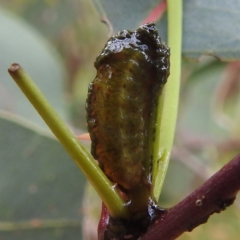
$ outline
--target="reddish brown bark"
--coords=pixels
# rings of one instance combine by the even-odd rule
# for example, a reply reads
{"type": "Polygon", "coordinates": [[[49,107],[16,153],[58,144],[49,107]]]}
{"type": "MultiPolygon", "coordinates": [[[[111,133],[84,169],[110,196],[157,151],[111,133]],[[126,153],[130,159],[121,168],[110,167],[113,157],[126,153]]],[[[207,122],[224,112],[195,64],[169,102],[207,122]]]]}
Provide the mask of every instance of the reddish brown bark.
{"type": "MultiPolygon", "coordinates": [[[[224,210],[234,202],[237,193],[240,189],[240,155],[238,155],[197,189],[187,197],[175,206],[159,216],[149,227],[146,233],[142,235],[139,239],[144,240],[157,240],[162,239],[167,240],[171,240],[175,239],[183,233],[192,230],[199,225],[206,222],[212,213],[219,213],[224,210]]],[[[101,217],[101,232],[105,228],[107,223],[106,218],[109,215],[105,208],[101,217]]]]}

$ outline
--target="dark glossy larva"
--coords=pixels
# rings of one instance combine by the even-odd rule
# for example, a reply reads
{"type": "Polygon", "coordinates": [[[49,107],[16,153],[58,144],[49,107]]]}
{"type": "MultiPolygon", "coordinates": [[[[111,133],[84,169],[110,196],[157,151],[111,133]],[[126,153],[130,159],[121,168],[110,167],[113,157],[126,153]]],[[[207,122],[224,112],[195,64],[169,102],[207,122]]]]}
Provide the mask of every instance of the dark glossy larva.
{"type": "Polygon", "coordinates": [[[97,74],[93,82],[89,84],[88,96],[86,104],[88,128],[92,142],[92,146],[91,150],[93,157],[99,161],[100,166],[111,181],[117,184],[125,192],[132,191],[136,186],[149,184],[149,178],[151,166],[151,160],[152,142],[154,138],[154,124],[156,116],[155,111],[156,111],[157,99],[166,81],[169,74],[169,58],[170,52],[168,47],[162,43],[159,37],[154,23],[149,23],[140,27],[134,32],[124,30],[110,38],[102,52],[97,58],[95,62],[95,67],[97,70],[97,74]]]}

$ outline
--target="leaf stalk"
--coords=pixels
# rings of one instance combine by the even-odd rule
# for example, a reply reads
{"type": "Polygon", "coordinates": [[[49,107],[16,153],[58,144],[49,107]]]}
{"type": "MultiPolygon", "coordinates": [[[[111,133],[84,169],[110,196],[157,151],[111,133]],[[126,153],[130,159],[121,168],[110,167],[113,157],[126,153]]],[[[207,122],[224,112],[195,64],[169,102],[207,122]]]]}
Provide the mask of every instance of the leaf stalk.
{"type": "Polygon", "coordinates": [[[110,212],[111,216],[116,217],[128,217],[128,212],[121,197],[116,189],[99,167],[95,161],[85,148],[82,146],[78,140],[62,120],[43,94],[36,85],[26,72],[22,69],[20,65],[15,63],[11,65],[8,71],[11,76],[22,91],[54,134],[77,165],[83,172],[100,196],[110,212]]]}
{"type": "Polygon", "coordinates": [[[177,116],[180,84],[181,68],[182,28],[182,0],[167,0],[168,28],[168,45],[171,51],[170,62],[171,63],[170,70],[170,75],[166,84],[164,88],[163,96],[164,97],[160,96],[157,113],[156,132],[156,140],[153,147],[153,191],[152,195],[155,200],[158,201],[162,188],[164,180],[167,170],[169,162],[170,155],[173,143],[177,116]]]}

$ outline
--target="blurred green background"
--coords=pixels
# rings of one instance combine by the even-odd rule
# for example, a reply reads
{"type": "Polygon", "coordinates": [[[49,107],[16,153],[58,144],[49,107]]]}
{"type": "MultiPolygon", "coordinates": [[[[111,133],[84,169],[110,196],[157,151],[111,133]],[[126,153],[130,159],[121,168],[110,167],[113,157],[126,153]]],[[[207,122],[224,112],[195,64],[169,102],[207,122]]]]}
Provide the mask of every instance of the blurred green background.
{"type": "MultiPolygon", "coordinates": [[[[122,29],[135,29],[159,2],[155,0],[147,1],[118,1],[102,0],[100,9],[98,1],[78,0],[21,0],[0,0],[0,151],[0,239],[96,239],[96,228],[101,203],[97,195],[86,182],[85,178],[52,135],[46,126],[9,76],[7,70],[14,61],[21,64],[34,80],[58,112],[76,134],[86,132],[85,105],[88,83],[93,80],[96,72],[93,66],[96,57],[101,51],[109,36],[108,27],[99,21],[108,16],[115,32],[122,29]]],[[[240,86],[239,42],[233,42],[239,32],[236,23],[239,17],[233,14],[222,13],[220,9],[212,7],[214,1],[199,1],[197,6],[193,1],[184,1],[184,25],[182,81],[178,123],[174,148],[160,203],[161,207],[171,207],[194,190],[240,151],[239,126],[240,86]],[[204,53],[217,56],[226,62],[222,62],[212,57],[202,57],[200,62],[195,61],[204,53]],[[228,38],[219,38],[220,34],[224,35],[226,30],[228,38]],[[219,25],[214,25],[215,20],[219,25]]],[[[191,233],[185,233],[178,239],[185,240],[213,240],[240,239],[240,202],[238,198],[234,205],[221,214],[213,215],[207,224],[200,226],[191,233]]],[[[166,42],[166,17],[165,14],[157,24],[161,36],[166,42]]],[[[234,0],[231,7],[240,10],[240,6],[234,0]]],[[[89,149],[89,142],[84,142],[85,146],[89,149]]]]}

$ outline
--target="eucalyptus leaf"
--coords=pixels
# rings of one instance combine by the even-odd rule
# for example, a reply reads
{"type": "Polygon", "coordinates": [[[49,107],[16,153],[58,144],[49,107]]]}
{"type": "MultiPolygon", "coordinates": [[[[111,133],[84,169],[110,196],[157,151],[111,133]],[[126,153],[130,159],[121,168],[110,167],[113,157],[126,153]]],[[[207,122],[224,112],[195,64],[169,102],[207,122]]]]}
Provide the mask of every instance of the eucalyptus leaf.
{"type": "Polygon", "coordinates": [[[81,172],[62,147],[55,139],[29,123],[4,113],[0,114],[0,214],[0,239],[81,239],[81,228],[82,214],[81,205],[84,192],[85,178],[81,172]]]}
{"type": "Polygon", "coordinates": [[[208,138],[222,139],[226,138],[225,131],[216,123],[216,119],[214,119],[213,109],[212,106],[214,95],[216,91],[218,84],[222,77],[226,64],[216,61],[206,66],[201,68],[192,75],[190,76],[188,85],[185,87],[185,91],[182,95],[182,104],[184,104],[184,107],[181,112],[181,117],[178,124],[181,130],[190,133],[188,134],[199,135],[208,138]]]}
{"type": "Polygon", "coordinates": [[[100,15],[101,19],[105,19],[105,13],[106,15],[113,27],[113,29],[115,33],[124,29],[129,30],[135,30],[149,14],[152,9],[158,5],[161,1],[157,0],[130,0],[132,1],[124,0],[120,1],[112,0],[91,0],[94,4],[100,15]]]}
{"type": "Polygon", "coordinates": [[[222,59],[222,60],[229,61],[240,59],[240,1],[236,0],[227,0],[229,1],[221,0],[188,0],[184,2],[183,36],[183,52],[185,56],[193,58],[199,58],[203,54],[207,54],[215,56],[222,59]]]}
{"type": "MultiPolygon", "coordinates": [[[[221,0],[184,0],[183,5],[183,56],[194,59],[198,59],[204,54],[216,56],[218,58],[224,61],[231,61],[240,59],[240,1],[236,0],[231,0],[227,1],[221,0]]],[[[148,1],[131,1],[93,0],[101,16],[103,19],[105,14],[111,23],[115,32],[125,29],[135,30],[138,27],[159,2],[154,0],[148,1]]],[[[164,41],[167,41],[167,27],[166,12],[157,24],[160,36],[164,41]]]]}
{"type": "Polygon", "coordinates": [[[47,127],[23,94],[12,80],[7,71],[11,64],[16,62],[20,64],[24,67],[51,103],[61,116],[65,116],[61,99],[63,93],[62,84],[65,77],[65,71],[59,56],[55,50],[49,45],[47,43],[40,34],[21,19],[9,12],[2,9],[0,9],[0,30],[1,34],[0,41],[0,49],[1,53],[0,64],[0,109],[11,112],[26,118],[48,129],[47,127]]]}

